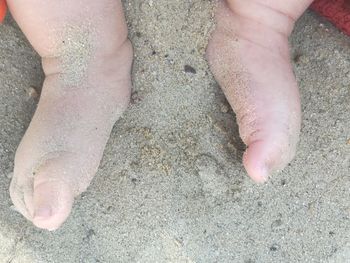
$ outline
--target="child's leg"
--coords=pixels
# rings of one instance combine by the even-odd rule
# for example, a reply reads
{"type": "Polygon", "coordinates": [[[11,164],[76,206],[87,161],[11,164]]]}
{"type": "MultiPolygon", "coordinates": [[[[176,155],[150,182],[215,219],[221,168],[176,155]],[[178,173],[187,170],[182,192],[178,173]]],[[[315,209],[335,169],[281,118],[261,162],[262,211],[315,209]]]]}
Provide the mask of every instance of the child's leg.
{"type": "Polygon", "coordinates": [[[68,217],[75,197],[87,188],[97,169],[111,130],[115,122],[128,105],[131,85],[130,74],[132,59],[132,47],[127,38],[127,29],[120,0],[89,0],[81,1],[61,0],[57,1],[37,0],[8,0],[9,9],[19,25],[33,46],[42,58],[43,67],[46,77],[38,108],[28,129],[16,153],[14,177],[10,189],[11,197],[17,209],[37,226],[51,230],[58,228],[68,217]]]}
{"type": "Polygon", "coordinates": [[[207,55],[212,71],[225,93],[228,100],[236,113],[241,137],[248,147],[244,156],[244,164],[248,173],[255,181],[260,182],[266,181],[271,172],[283,169],[293,158],[298,140],[300,129],[300,106],[299,95],[289,57],[288,37],[294,27],[294,23],[313,0],[227,0],[220,2],[216,13],[217,27],[213,34],[208,46],[207,55]]]}

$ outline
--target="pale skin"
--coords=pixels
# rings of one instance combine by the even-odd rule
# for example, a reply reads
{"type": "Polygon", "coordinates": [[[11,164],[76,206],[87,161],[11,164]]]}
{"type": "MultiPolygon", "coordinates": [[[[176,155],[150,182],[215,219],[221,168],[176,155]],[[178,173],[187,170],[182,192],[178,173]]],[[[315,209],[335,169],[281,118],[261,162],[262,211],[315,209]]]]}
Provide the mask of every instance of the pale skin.
{"type": "MultiPolygon", "coordinates": [[[[79,1],[63,0],[58,1],[36,0],[8,0],[9,9],[20,27],[41,58],[46,77],[37,111],[16,153],[14,175],[10,188],[11,197],[17,210],[37,227],[53,231],[63,224],[69,215],[75,198],[87,188],[96,172],[112,127],[129,103],[131,84],[130,75],[132,60],[132,48],[127,36],[127,29],[120,0],[79,1]]],[[[244,165],[250,177],[257,182],[265,182],[272,172],[283,169],[293,158],[300,131],[300,106],[298,90],[289,59],[288,38],[296,21],[312,1],[308,0],[228,0],[219,2],[216,14],[217,26],[208,45],[207,58],[212,71],[225,93],[237,116],[241,137],[248,147],[244,157],[244,165]]]]}

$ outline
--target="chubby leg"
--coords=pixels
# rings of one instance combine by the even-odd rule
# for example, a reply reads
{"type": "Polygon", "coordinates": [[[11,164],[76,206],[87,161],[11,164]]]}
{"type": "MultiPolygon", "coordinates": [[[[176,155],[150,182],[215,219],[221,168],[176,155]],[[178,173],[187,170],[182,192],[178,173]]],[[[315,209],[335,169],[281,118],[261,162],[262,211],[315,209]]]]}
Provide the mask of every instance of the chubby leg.
{"type": "Polygon", "coordinates": [[[130,74],[132,59],[132,48],[127,36],[127,29],[120,0],[79,1],[63,0],[57,1],[35,0],[8,0],[9,9],[30,42],[42,58],[43,67],[46,77],[38,108],[26,133],[16,153],[14,175],[10,188],[11,197],[17,209],[38,227],[50,230],[57,229],[67,218],[71,210],[74,198],[88,187],[99,165],[105,145],[115,122],[127,107],[129,101],[131,85],[130,74]]]}
{"type": "Polygon", "coordinates": [[[296,21],[313,0],[220,0],[216,12],[217,25],[208,46],[207,57],[211,69],[237,116],[241,137],[247,147],[243,160],[245,168],[252,179],[258,182],[265,182],[271,173],[282,169],[291,161],[294,156],[299,136],[301,115],[299,93],[290,61],[288,39],[296,21]]]}

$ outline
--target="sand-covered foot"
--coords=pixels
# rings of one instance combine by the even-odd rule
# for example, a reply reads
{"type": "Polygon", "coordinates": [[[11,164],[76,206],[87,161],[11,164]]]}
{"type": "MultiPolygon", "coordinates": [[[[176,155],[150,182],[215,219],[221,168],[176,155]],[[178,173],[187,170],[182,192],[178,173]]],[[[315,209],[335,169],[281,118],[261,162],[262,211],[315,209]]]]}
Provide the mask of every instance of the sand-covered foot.
{"type": "Polygon", "coordinates": [[[113,125],[128,105],[131,85],[130,74],[132,59],[132,47],[127,38],[127,30],[120,0],[79,1],[63,0],[58,1],[36,0],[8,0],[10,11],[36,51],[40,54],[46,76],[39,104],[31,123],[16,153],[14,175],[10,188],[11,197],[18,211],[40,228],[54,230],[61,226],[70,213],[74,198],[88,187],[98,167],[113,125]]]}
{"type": "Polygon", "coordinates": [[[301,113],[298,89],[290,61],[288,38],[294,26],[295,22],[311,2],[311,0],[293,0],[289,1],[269,0],[229,0],[219,1],[216,13],[216,26],[209,43],[207,51],[207,58],[212,71],[236,114],[241,138],[247,146],[243,159],[244,165],[250,177],[257,182],[265,182],[272,173],[281,170],[293,159],[299,137],[301,113]]]}

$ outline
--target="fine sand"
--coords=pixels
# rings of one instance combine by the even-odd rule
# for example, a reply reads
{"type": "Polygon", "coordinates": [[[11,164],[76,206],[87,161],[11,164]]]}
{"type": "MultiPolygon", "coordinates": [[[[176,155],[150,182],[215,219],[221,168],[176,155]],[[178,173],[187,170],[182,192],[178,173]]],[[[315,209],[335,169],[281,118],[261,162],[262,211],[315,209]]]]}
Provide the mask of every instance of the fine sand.
{"type": "Polygon", "coordinates": [[[8,191],[15,152],[35,109],[43,78],[39,57],[35,54],[10,16],[0,28],[0,168],[0,262],[68,262],[240,262],[244,263],[277,262],[350,262],[350,38],[345,36],[323,19],[310,12],[306,13],[298,23],[291,39],[293,61],[302,96],[303,121],[301,138],[296,159],[282,172],[265,185],[255,185],[246,175],[240,159],[245,146],[240,141],[234,115],[212,76],[203,57],[212,23],[212,1],[206,0],[158,0],[132,1],[124,1],[131,38],[135,49],[133,76],[134,87],[131,106],[115,126],[108,144],[98,173],[87,192],[77,199],[72,214],[62,228],[55,232],[39,231],[12,209],[8,191]]]}

